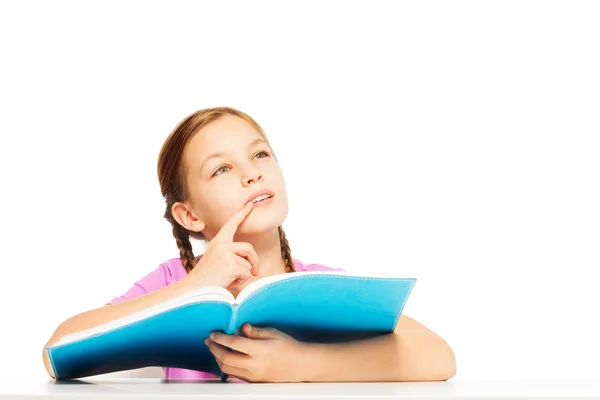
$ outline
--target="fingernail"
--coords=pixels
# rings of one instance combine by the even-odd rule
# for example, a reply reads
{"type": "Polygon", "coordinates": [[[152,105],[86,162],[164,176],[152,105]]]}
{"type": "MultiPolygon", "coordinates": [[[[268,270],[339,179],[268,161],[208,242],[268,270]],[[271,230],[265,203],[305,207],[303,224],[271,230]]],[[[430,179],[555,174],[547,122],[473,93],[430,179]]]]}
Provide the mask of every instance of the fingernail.
{"type": "Polygon", "coordinates": [[[209,336],[211,340],[214,340],[215,334],[213,333],[212,332],[209,336]]]}
{"type": "Polygon", "coordinates": [[[209,340],[208,342],[208,338],[207,339],[206,338],[204,342],[208,347],[209,340]]]}

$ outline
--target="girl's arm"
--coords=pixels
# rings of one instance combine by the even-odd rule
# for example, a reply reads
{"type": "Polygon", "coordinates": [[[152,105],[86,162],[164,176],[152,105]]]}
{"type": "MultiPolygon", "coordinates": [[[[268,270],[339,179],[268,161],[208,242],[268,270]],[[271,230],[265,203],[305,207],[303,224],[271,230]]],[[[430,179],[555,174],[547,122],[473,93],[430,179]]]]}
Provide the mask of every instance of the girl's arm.
{"type": "Polygon", "coordinates": [[[387,335],[351,342],[327,344],[310,344],[307,348],[302,381],[314,382],[323,381],[333,382],[338,381],[437,381],[450,379],[456,372],[456,361],[452,349],[442,338],[412,318],[402,315],[395,331],[387,335]]]}
{"type": "Polygon", "coordinates": [[[60,340],[63,336],[91,328],[109,321],[135,313],[153,306],[178,296],[188,291],[192,287],[189,287],[189,282],[184,278],[155,291],[127,300],[122,301],[118,303],[105,306],[78,314],[62,322],[56,329],[53,334],[44,347],[43,352],[43,360],[46,370],[51,377],[55,378],[45,349],[60,340]]]}

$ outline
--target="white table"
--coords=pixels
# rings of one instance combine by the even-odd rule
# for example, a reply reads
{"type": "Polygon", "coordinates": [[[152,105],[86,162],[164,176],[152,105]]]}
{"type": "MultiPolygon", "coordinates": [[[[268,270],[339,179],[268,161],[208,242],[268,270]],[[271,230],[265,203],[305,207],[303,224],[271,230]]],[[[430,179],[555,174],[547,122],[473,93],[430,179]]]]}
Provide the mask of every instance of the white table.
{"type": "Polygon", "coordinates": [[[166,381],[159,378],[130,378],[98,379],[90,378],[72,381],[34,380],[23,378],[2,378],[0,382],[0,399],[65,399],[84,398],[88,400],[102,399],[114,400],[165,399],[173,397],[179,399],[243,399],[250,398],[271,399],[275,398],[300,399],[374,399],[379,398],[422,399],[482,399],[486,398],[503,399],[532,399],[537,398],[572,399],[577,398],[600,399],[600,380],[501,380],[475,381],[454,379],[444,382],[355,383],[258,384],[212,381],[197,382],[183,381],[166,381]]]}

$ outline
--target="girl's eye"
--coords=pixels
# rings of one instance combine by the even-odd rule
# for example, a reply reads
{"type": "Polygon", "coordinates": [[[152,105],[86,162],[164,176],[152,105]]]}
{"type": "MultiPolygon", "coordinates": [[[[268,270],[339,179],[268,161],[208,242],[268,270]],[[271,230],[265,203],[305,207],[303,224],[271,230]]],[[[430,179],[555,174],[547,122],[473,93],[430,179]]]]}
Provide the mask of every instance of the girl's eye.
{"type": "MultiPolygon", "coordinates": [[[[225,168],[227,168],[226,166],[222,166],[218,168],[213,175],[214,176],[221,175],[218,172],[225,168]]],[[[225,172],[224,170],[223,173],[225,172]]]]}
{"type": "MultiPolygon", "coordinates": [[[[217,176],[227,171],[225,171],[218,173],[221,171],[225,168],[230,168],[224,165],[220,167],[219,167],[212,176],[217,176]]],[[[261,158],[270,157],[270,153],[267,151],[259,151],[255,156],[255,157],[261,154],[263,154],[266,156],[262,157],[258,157],[261,158]]]]}
{"type": "MultiPolygon", "coordinates": [[[[270,155],[271,154],[267,151],[262,151],[258,152],[255,156],[258,156],[260,154],[265,154],[266,157],[269,157],[270,155]]],[[[265,157],[260,157],[263,158],[265,157]]]]}

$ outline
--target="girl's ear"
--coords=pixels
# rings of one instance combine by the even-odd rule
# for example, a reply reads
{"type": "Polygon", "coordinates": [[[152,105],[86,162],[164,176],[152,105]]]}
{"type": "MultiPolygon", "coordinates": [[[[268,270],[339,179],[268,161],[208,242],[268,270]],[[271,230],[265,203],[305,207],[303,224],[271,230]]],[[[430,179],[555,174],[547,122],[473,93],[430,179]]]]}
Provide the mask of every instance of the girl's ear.
{"type": "Polygon", "coordinates": [[[171,212],[175,220],[183,227],[189,231],[200,232],[205,229],[205,223],[196,216],[188,205],[180,202],[176,202],[172,207],[171,212]]]}

